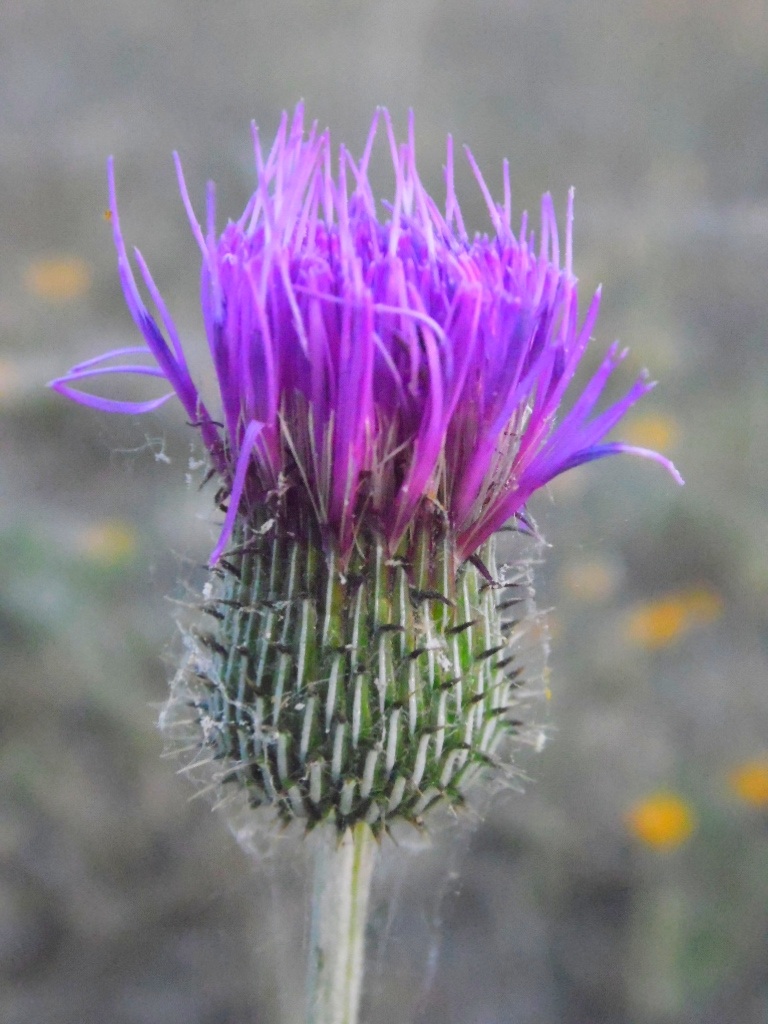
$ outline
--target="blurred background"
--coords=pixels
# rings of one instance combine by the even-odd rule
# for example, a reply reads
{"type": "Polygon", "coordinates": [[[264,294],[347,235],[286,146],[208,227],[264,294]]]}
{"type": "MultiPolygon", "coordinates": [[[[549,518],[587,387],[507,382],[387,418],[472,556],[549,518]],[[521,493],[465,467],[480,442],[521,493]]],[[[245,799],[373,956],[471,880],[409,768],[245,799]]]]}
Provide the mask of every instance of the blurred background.
{"type": "MultiPolygon", "coordinates": [[[[106,417],[47,393],[43,384],[79,359],[138,341],[120,293],[106,209],[105,157],[114,153],[127,242],[140,245],[185,338],[199,342],[198,257],[178,198],[170,153],[179,149],[198,208],[208,177],[218,182],[220,217],[239,214],[251,190],[250,119],[270,138],[282,111],[303,97],[309,113],[359,153],[375,104],[388,104],[401,133],[414,106],[421,175],[441,196],[445,134],[470,145],[493,190],[500,190],[502,158],[509,157],[518,213],[550,189],[562,213],[569,185],[576,186],[576,265],[585,299],[602,280],[605,298],[591,365],[616,336],[631,348],[620,386],[645,365],[661,383],[627,421],[621,437],[672,455],[688,483],[680,490],[658,467],[625,457],[578,469],[537,499],[533,511],[550,544],[536,587],[552,633],[550,744],[526,760],[527,792],[501,797],[469,838],[459,883],[439,882],[442,941],[418,1019],[431,1024],[766,1024],[768,1020],[768,369],[768,11],[765,0],[414,0],[221,0],[205,7],[173,0],[29,0],[0,6],[0,650],[3,712],[0,721],[0,1019],[10,1024],[279,1024],[259,953],[271,940],[269,882],[238,848],[224,824],[161,757],[156,711],[165,694],[175,630],[170,597],[198,584],[211,541],[211,494],[187,486],[191,436],[176,405],[144,419],[106,417]]],[[[406,1021],[385,967],[369,1021],[406,1021]]],[[[485,230],[484,208],[467,172],[458,182],[468,225],[485,230]]]]}

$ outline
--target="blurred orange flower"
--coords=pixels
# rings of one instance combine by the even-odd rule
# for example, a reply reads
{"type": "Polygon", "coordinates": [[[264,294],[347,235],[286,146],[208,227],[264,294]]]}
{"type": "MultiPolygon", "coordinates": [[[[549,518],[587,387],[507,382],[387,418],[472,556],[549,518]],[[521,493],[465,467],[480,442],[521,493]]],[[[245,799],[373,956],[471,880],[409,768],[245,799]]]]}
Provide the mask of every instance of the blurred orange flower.
{"type": "Polygon", "coordinates": [[[111,567],[123,565],[131,559],[138,546],[138,537],[132,526],[119,520],[108,520],[95,524],[83,531],[78,540],[78,549],[88,560],[105,567],[111,567]]]}
{"type": "Polygon", "coordinates": [[[693,832],[696,826],[696,816],[691,806],[682,798],[676,794],[668,791],[658,791],[638,800],[627,812],[625,818],[628,829],[634,838],[654,849],[673,849],[684,843],[693,832]]]}
{"type": "Polygon", "coordinates": [[[737,766],[729,773],[728,780],[730,788],[735,795],[743,802],[752,806],[763,808],[768,807],[768,756],[747,761],[737,766]]]}
{"type": "Polygon", "coordinates": [[[561,587],[570,596],[580,601],[597,602],[606,600],[613,596],[618,588],[621,575],[619,567],[612,561],[606,558],[595,557],[572,561],[564,567],[560,580],[561,587]]]}
{"type": "Polygon", "coordinates": [[[24,275],[24,284],[27,291],[37,298],[56,304],[65,303],[79,298],[87,292],[91,285],[92,275],[90,266],[77,256],[63,255],[57,257],[41,258],[29,263],[24,275]]]}
{"type": "Polygon", "coordinates": [[[678,422],[670,416],[662,414],[649,414],[635,417],[622,429],[623,439],[630,444],[653,449],[667,454],[674,448],[679,437],[680,429],[678,422]]]}
{"type": "Polygon", "coordinates": [[[722,598],[708,587],[695,587],[665,596],[636,606],[627,613],[624,631],[625,637],[632,645],[653,650],[669,645],[693,628],[711,623],[721,615],[723,606],[722,598]]]}

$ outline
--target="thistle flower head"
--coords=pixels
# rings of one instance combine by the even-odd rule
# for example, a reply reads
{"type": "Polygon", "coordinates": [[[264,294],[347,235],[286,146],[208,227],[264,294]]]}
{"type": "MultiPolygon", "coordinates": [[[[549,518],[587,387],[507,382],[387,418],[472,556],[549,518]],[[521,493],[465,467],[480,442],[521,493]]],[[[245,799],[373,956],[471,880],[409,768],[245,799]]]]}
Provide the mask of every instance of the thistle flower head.
{"type": "Polygon", "coordinates": [[[175,326],[139,252],[135,260],[159,316],[150,315],[138,290],[122,234],[110,161],[110,208],[122,286],[130,310],[145,340],[142,347],[114,351],[78,366],[52,384],[55,389],[104,411],[138,413],[153,409],[174,393],[197,428],[229,498],[229,514],[213,559],[220,557],[238,515],[269,505],[278,496],[316,521],[325,545],[346,561],[359,534],[376,535],[393,554],[415,522],[439,515],[454,538],[458,562],[469,557],[510,518],[523,518],[531,494],[566,469],[611,454],[632,450],[674,468],[661,455],[603,439],[633,403],[653,386],[642,376],[621,399],[598,414],[593,413],[608,378],[624,355],[614,345],[560,424],[554,421],[596,323],[599,290],[580,322],[577,282],[572,269],[572,193],[568,202],[563,260],[551,197],[543,197],[538,245],[524,215],[517,236],[513,231],[508,165],[504,165],[503,202],[496,203],[470,153],[466,155],[488,208],[493,233],[468,235],[455,192],[453,147],[448,139],[443,209],[426,191],[417,173],[412,117],[406,143],[398,144],[387,111],[376,113],[361,159],[355,160],[343,146],[334,154],[328,132],[305,128],[301,105],[290,120],[284,115],[272,148],[266,153],[254,128],[257,188],[241,216],[216,234],[214,190],[209,188],[206,229],[196,219],[177,157],[180,190],[202,257],[202,303],[206,334],[219,385],[221,422],[199,395],[175,326]],[[138,403],[105,399],[74,389],[89,377],[133,372],[165,378],[173,391],[163,398],[138,403]],[[395,176],[394,200],[380,209],[370,189],[368,170],[376,135],[384,132],[395,176]],[[156,365],[115,365],[113,360],[142,353],[154,358],[156,365]]]}
{"type": "Polygon", "coordinates": [[[256,803],[276,804],[282,817],[305,816],[310,824],[333,815],[341,828],[359,819],[380,826],[398,814],[414,821],[437,799],[459,801],[473,773],[497,760],[505,738],[520,731],[519,621],[509,610],[529,597],[519,572],[496,573],[491,537],[510,520],[527,529],[526,506],[531,495],[561,472],[607,455],[628,451],[658,461],[677,477],[672,463],[653,452],[604,439],[630,407],[653,386],[643,375],[619,401],[595,411],[607,381],[624,355],[614,344],[567,412],[555,421],[596,322],[599,291],[580,319],[572,258],[573,195],[569,196],[562,254],[552,200],[543,197],[538,242],[524,217],[514,233],[508,167],[504,165],[502,202],[496,202],[469,151],[466,155],[490,216],[491,233],[469,235],[455,194],[453,144],[448,138],[443,205],[429,195],[417,174],[412,117],[405,143],[398,143],[387,111],[377,112],[360,159],[305,122],[301,105],[292,118],[283,117],[272,147],[266,152],[254,127],[256,188],[242,215],[216,233],[214,187],[209,188],[205,227],[196,218],[177,157],[180,192],[202,257],[202,310],[219,393],[215,408],[197,391],[177,329],[139,251],[134,259],[157,314],[144,305],[124,242],[109,163],[110,208],[122,287],[145,343],[82,363],[51,385],[71,398],[109,412],[144,413],[175,395],[199,433],[221,484],[218,501],[225,517],[202,607],[216,628],[196,631],[176,687],[197,708],[204,744],[256,803]],[[80,390],[82,383],[108,373],[163,377],[171,390],[162,398],[136,402],[103,398],[80,390]],[[394,199],[379,207],[367,175],[378,135],[384,135],[394,171],[394,199]]]}

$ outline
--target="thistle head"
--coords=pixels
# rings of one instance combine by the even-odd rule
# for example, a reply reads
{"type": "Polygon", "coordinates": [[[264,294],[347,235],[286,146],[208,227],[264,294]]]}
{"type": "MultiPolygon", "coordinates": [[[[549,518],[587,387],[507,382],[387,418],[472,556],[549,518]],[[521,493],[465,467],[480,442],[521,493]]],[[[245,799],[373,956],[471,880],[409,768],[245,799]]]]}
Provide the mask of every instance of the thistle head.
{"type": "Polygon", "coordinates": [[[198,431],[219,481],[223,526],[211,560],[215,572],[203,605],[217,627],[191,641],[185,679],[202,678],[202,695],[193,696],[207,745],[256,801],[276,804],[283,815],[385,822],[395,813],[417,816],[435,799],[459,800],[471,768],[493,761],[502,738],[515,730],[518,681],[513,634],[499,589],[520,579],[495,577],[491,539],[508,522],[528,530],[527,503],[534,492],[567,469],[620,451],[643,455],[677,472],[663,456],[604,438],[652,384],[643,376],[616,402],[595,412],[607,380],[624,355],[614,345],[565,414],[558,415],[596,322],[599,291],[581,319],[572,262],[572,193],[568,200],[562,254],[552,199],[543,197],[538,241],[524,216],[514,232],[508,169],[504,164],[502,201],[497,203],[469,152],[465,153],[490,215],[491,233],[469,235],[455,194],[453,146],[448,139],[442,206],[428,194],[417,173],[412,117],[404,143],[398,143],[387,111],[376,112],[361,158],[332,148],[329,133],[305,126],[302,106],[284,118],[268,151],[253,128],[256,188],[241,217],[216,232],[214,187],[209,188],[205,227],[197,221],[177,157],[180,192],[202,257],[202,318],[219,389],[214,406],[198,392],[175,326],[139,251],[134,259],[157,314],[143,303],[123,238],[110,162],[110,209],[123,291],[144,343],[78,365],[51,386],[104,411],[143,413],[175,395],[198,431]],[[106,399],[79,390],[85,380],[112,373],[160,376],[171,387],[167,395],[140,403],[106,399]],[[384,207],[377,204],[367,175],[377,136],[383,136],[394,170],[394,196],[384,207]]]}

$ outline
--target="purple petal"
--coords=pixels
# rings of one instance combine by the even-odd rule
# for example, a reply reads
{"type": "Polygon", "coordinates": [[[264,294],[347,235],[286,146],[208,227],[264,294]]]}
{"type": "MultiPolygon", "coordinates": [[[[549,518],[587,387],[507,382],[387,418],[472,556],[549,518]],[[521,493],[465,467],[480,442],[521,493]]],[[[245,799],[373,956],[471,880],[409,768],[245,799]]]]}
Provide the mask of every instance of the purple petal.
{"type": "Polygon", "coordinates": [[[174,393],[170,392],[157,399],[141,402],[108,399],[82,392],[70,387],[61,380],[57,380],[50,383],[52,389],[82,405],[94,408],[104,412],[135,415],[151,412],[163,405],[169,399],[174,397],[174,393]]]}

